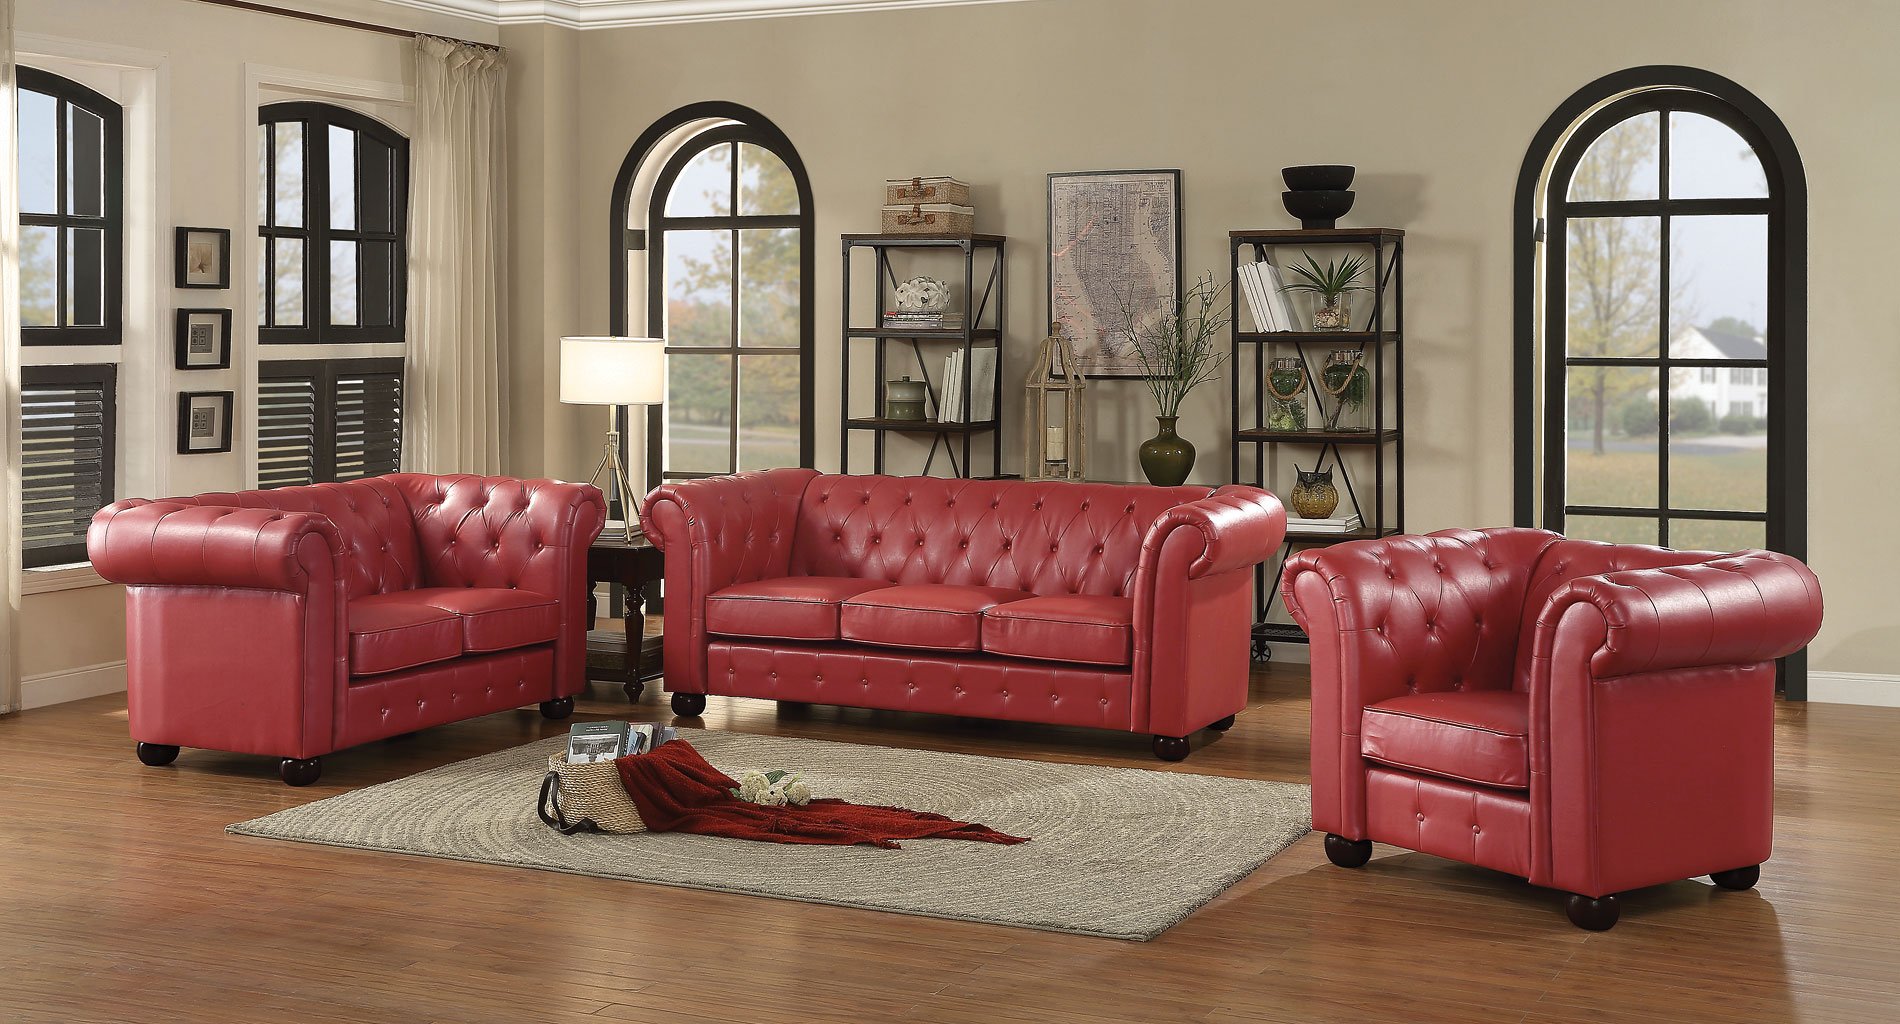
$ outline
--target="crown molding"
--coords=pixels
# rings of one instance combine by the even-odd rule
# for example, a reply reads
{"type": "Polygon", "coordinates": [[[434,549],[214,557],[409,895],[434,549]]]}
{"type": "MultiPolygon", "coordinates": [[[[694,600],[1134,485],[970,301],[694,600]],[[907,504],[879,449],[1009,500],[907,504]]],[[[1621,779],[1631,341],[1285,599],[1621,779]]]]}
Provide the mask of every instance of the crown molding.
{"type": "Polygon", "coordinates": [[[719,21],[1024,2],[1029,0],[379,0],[386,5],[499,25],[544,24],[576,29],[607,29],[719,21]]]}

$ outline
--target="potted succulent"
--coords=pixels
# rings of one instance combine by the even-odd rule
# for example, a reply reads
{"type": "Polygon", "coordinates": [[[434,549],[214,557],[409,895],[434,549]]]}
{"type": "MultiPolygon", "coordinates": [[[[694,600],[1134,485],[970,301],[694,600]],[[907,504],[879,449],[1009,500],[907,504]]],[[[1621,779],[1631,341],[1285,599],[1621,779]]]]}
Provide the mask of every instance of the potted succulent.
{"type": "Polygon", "coordinates": [[[1313,330],[1318,331],[1342,331],[1350,329],[1350,309],[1345,299],[1349,292],[1371,290],[1358,282],[1364,275],[1367,264],[1366,257],[1357,255],[1331,261],[1323,267],[1309,254],[1305,255],[1305,265],[1293,264],[1289,269],[1300,281],[1285,286],[1285,290],[1307,292],[1315,296],[1316,304],[1313,314],[1313,330]]]}
{"type": "Polygon", "coordinates": [[[1181,485],[1192,470],[1196,454],[1194,446],[1176,432],[1180,404],[1195,387],[1217,379],[1227,353],[1220,351],[1215,341],[1227,325],[1228,308],[1223,296],[1224,286],[1217,286],[1211,274],[1202,276],[1162,314],[1155,317],[1126,298],[1122,299],[1123,335],[1134,353],[1156,405],[1159,433],[1139,446],[1139,462],[1150,483],[1167,486],[1181,485]]]}

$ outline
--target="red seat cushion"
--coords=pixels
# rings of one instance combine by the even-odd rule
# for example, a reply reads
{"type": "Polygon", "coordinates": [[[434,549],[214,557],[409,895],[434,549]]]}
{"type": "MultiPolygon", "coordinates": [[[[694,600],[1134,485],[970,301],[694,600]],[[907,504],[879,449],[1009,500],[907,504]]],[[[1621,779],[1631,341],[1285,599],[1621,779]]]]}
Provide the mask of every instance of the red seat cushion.
{"type": "Polygon", "coordinates": [[[1054,595],[1029,598],[996,606],[984,613],[981,632],[982,649],[989,653],[1035,659],[1127,667],[1132,663],[1133,598],[1084,595],[1054,595]]]}
{"type": "Polygon", "coordinates": [[[463,652],[460,618],[452,612],[415,600],[413,590],[363,596],[348,603],[347,610],[350,674],[357,676],[381,674],[459,658],[463,652]]]}
{"type": "Polygon", "coordinates": [[[834,577],[782,577],[737,584],[712,593],[705,601],[706,627],[709,632],[727,635],[769,639],[834,640],[839,638],[839,607],[842,600],[891,585],[881,580],[834,577]]]}
{"type": "Polygon", "coordinates": [[[1387,700],[1366,708],[1362,715],[1361,749],[1364,757],[1388,765],[1462,781],[1511,789],[1529,788],[1529,694],[1515,691],[1426,692],[1387,700]]]}
{"type": "Polygon", "coordinates": [[[840,632],[843,639],[882,646],[935,650],[974,651],[981,649],[981,620],[985,611],[1005,603],[1029,599],[1035,595],[1015,589],[967,585],[923,584],[888,587],[844,600],[840,610],[840,632]]]}
{"type": "Polygon", "coordinates": [[[460,618],[462,650],[467,653],[487,653],[555,641],[559,626],[559,606],[555,598],[536,592],[504,588],[444,587],[419,589],[406,592],[414,601],[449,612],[460,618]]]}

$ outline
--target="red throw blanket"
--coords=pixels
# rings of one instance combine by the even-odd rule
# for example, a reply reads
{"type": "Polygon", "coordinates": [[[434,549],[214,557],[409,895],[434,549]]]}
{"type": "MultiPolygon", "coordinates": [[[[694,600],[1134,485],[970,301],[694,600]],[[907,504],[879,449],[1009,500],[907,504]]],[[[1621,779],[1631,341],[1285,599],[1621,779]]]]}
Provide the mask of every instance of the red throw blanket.
{"type": "Polygon", "coordinates": [[[891,807],[856,805],[837,799],[814,799],[804,806],[761,806],[731,795],[739,784],[708,763],[690,744],[676,739],[647,754],[622,758],[616,762],[622,780],[648,829],[792,844],[831,845],[869,845],[896,850],[900,839],[939,838],[1010,844],[1028,841],[981,825],[955,821],[938,814],[891,807]]]}

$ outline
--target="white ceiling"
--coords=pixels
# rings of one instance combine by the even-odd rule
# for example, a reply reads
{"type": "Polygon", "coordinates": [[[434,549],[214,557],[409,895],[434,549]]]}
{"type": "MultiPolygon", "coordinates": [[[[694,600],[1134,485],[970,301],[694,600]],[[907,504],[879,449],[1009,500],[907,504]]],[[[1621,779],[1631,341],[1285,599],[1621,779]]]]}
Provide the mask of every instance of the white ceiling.
{"type": "Polygon", "coordinates": [[[580,29],[603,29],[694,22],[1015,2],[1023,0],[379,0],[390,6],[468,18],[492,24],[550,24],[580,29]]]}

